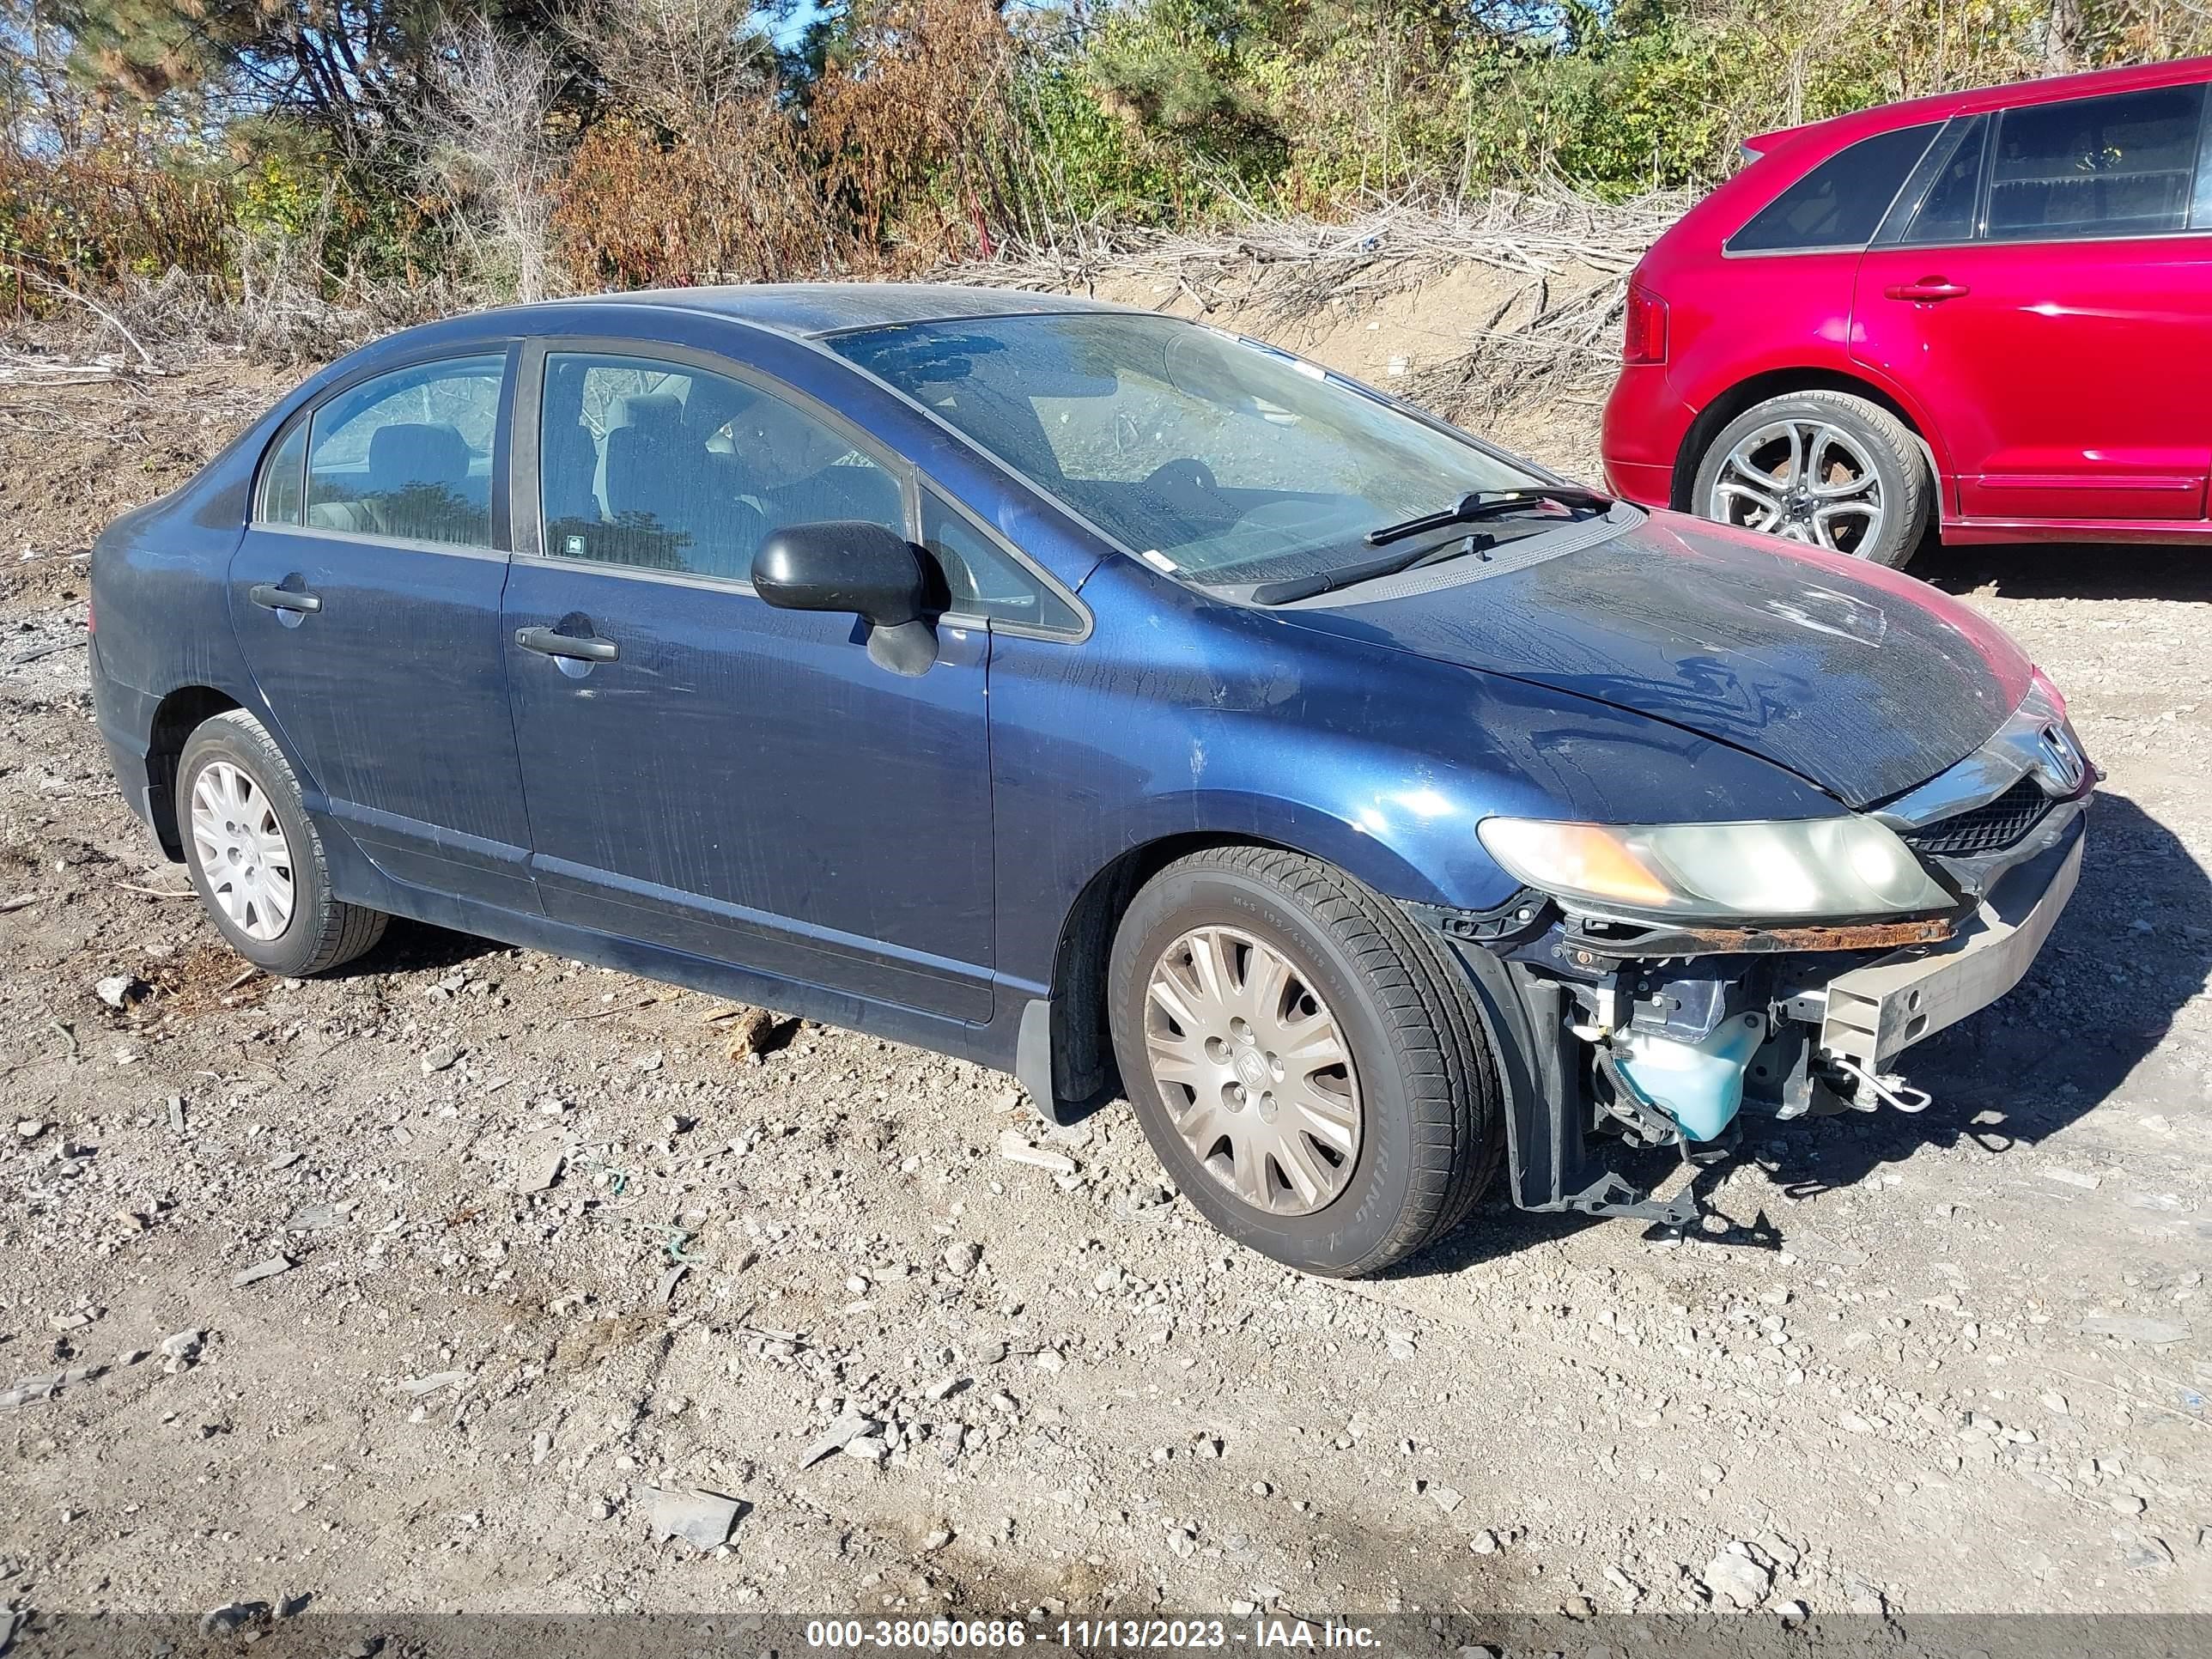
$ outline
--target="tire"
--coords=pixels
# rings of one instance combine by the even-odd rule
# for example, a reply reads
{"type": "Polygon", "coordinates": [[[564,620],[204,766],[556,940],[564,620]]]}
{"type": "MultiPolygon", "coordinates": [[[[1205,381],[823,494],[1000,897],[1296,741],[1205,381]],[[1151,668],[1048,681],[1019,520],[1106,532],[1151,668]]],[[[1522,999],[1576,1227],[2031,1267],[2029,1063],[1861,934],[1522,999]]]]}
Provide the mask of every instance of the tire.
{"type": "Polygon", "coordinates": [[[1767,399],[1731,421],[1708,444],[1695,474],[1690,508],[1703,518],[1784,535],[1893,568],[1903,567],[1927,537],[1936,495],[1928,461],[1914,434],[1892,413],[1863,397],[1818,388],[1767,399]],[[1869,497],[1864,489],[1826,501],[1781,478],[1789,455],[1796,455],[1798,472],[1817,471],[1831,491],[1848,482],[1856,469],[1871,480],[1881,513],[1878,525],[1846,508],[1869,497]],[[1804,466],[1804,447],[1823,430],[1840,434],[1841,442],[1821,442],[1821,459],[1814,469],[1804,466]],[[1757,474],[1765,474],[1771,493],[1762,501],[1757,474]]]}
{"type": "Polygon", "coordinates": [[[1331,866],[1295,854],[1255,847],[1219,847],[1172,863],[1139,890],[1120,922],[1110,957],[1109,1018],[1123,1084],[1158,1159],[1183,1194],[1226,1237],[1298,1270],[1339,1278],[1377,1273],[1455,1228],[1495,1175],[1504,1147],[1500,1074],[1462,969],[1387,901],[1331,866]],[[1255,1150],[1286,1139],[1274,1126],[1321,1121],[1286,1107],[1299,1088],[1299,1066],[1267,1068],[1265,1056],[1327,1052],[1320,1025],[1271,1024],[1264,997],[1237,1003],[1260,1011],[1241,1035],[1210,1014],[1186,1032],[1154,994],[1155,974],[1171,974],[1170,996],[1201,981],[1194,939],[1212,939],[1231,976],[1250,989],[1265,948],[1290,975],[1273,1000],[1289,1020],[1327,1019],[1346,1058],[1341,1072],[1305,1070],[1304,1099],[1322,1101],[1333,1120],[1348,1107],[1356,1127],[1349,1149],[1307,1133],[1279,1155],[1255,1150]],[[1156,1052],[1167,1069],[1197,1065],[1208,1092],[1155,1072],[1156,1052]],[[1310,1193],[1294,1178],[1292,1164],[1321,1176],[1310,1193]],[[1271,1033],[1287,1037],[1279,1051],[1263,1041],[1271,1033]],[[1209,1158],[1200,1149],[1221,1127],[1209,1158]]]}
{"type": "Polygon", "coordinates": [[[373,948],[386,930],[386,915],[334,898],[323,843],[302,807],[296,775],[261,724],[245,710],[233,709],[204,721],[188,738],[179,760],[176,798],[189,877],[204,908],[225,940],[239,954],[273,975],[307,977],[335,968],[373,948]],[[212,816],[202,820],[201,787],[204,781],[212,816]],[[284,876],[289,876],[289,909],[281,904],[284,876]],[[281,848],[266,832],[271,821],[283,837],[281,848]],[[242,846],[246,850],[235,860],[228,853],[242,846]]]}

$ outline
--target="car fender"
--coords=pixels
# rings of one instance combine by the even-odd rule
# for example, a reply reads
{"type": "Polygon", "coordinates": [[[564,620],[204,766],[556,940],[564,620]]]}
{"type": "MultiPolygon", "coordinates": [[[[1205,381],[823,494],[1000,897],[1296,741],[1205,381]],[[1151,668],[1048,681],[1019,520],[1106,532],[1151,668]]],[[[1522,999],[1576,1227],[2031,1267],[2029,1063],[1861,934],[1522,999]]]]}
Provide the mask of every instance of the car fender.
{"type": "Polygon", "coordinates": [[[122,515],[96,539],[91,556],[95,713],[126,794],[156,828],[175,759],[187,733],[176,726],[179,694],[190,694],[191,707],[235,706],[249,710],[263,723],[300,776],[312,811],[324,809],[320,791],[271,712],[238,645],[229,607],[227,572],[244,532],[244,497],[259,449],[241,441],[180,490],[122,515]]]}

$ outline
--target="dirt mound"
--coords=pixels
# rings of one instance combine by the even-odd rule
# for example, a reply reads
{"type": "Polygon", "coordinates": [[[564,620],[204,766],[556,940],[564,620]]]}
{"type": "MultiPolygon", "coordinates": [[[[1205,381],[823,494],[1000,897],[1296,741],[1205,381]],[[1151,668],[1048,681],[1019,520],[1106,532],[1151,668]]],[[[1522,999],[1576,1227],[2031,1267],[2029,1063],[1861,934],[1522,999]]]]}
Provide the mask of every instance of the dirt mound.
{"type": "Polygon", "coordinates": [[[159,376],[132,374],[84,384],[9,383],[0,375],[0,595],[16,604],[40,596],[57,599],[73,580],[81,582],[91,540],[115,517],[183,483],[298,377],[223,356],[159,376]]]}

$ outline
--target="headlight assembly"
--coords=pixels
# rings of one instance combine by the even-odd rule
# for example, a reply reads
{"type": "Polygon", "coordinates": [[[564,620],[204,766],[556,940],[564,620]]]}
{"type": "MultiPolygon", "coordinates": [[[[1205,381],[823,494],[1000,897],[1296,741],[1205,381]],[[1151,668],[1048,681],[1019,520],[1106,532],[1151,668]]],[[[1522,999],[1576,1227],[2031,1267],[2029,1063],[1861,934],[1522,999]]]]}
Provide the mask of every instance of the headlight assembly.
{"type": "Polygon", "coordinates": [[[1482,843],[1506,870],[1528,886],[1577,906],[1632,915],[1705,921],[1766,921],[1833,919],[1917,913],[1947,908],[1954,902],[1889,827],[1870,817],[1849,816],[1809,820],[1623,827],[1491,817],[1478,827],[1482,843]]]}

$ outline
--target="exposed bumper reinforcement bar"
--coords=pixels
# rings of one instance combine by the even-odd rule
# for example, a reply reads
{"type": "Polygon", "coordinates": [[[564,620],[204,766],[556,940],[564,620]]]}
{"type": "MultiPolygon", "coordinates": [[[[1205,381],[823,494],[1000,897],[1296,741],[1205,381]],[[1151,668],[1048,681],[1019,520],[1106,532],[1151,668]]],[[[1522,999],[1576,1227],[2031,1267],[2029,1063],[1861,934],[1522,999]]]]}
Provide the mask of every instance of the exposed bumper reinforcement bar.
{"type": "Polygon", "coordinates": [[[1942,944],[1900,951],[1839,975],[1827,984],[1819,1043],[1823,1051],[1850,1060],[1869,1073],[1880,1072],[1893,1056],[1998,1000],[2019,983],[2037,956],[2078,882],[2085,842],[2084,819],[2078,819],[2072,834],[2041,854],[2007,872],[1951,939],[1942,944]]]}

